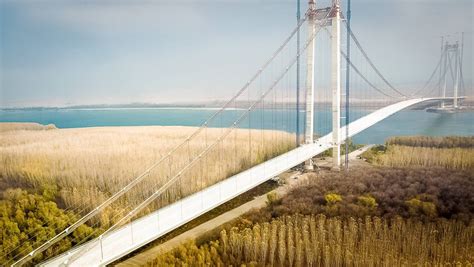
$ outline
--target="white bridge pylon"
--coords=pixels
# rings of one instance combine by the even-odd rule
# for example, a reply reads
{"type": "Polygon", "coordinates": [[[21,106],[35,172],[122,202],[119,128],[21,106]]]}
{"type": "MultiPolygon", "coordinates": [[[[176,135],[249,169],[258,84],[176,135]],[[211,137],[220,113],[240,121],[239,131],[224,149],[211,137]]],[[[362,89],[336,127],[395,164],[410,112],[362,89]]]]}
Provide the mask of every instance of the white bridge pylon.
{"type": "MultiPolygon", "coordinates": [[[[332,105],[332,139],[333,149],[332,153],[333,159],[333,168],[339,169],[341,162],[340,150],[341,140],[339,129],[340,129],[341,107],[341,30],[340,26],[341,18],[341,12],[338,0],[333,0],[331,8],[316,9],[315,0],[309,0],[308,7],[308,37],[312,36],[316,31],[316,21],[318,21],[318,27],[331,27],[331,77],[332,105]]],[[[315,56],[315,40],[312,40],[308,47],[307,56],[306,91],[306,121],[305,144],[312,144],[314,141],[314,100],[315,83],[314,76],[315,56]]],[[[305,165],[306,169],[313,169],[313,163],[310,158],[305,165]]]]}
{"type": "MultiPolygon", "coordinates": [[[[316,32],[315,17],[315,12],[316,12],[314,0],[310,0],[308,6],[308,17],[307,21],[308,25],[308,38],[310,38],[310,42],[307,51],[307,57],[306,80],[306,104],[305,135],[305,144],[310,144],[314,142],[314,97],[315,89],[314,72],[315,60],[314,56],[315,52],[315,39],[311,38],[315,34],[316,32]]],[[[305,165],[307,169],[312,170],[313,168],[313,164],[312,159],[309,159],[305,165]]]]}
{"type": "Polygon", "coordinates": [[[339,0],[333,0],[333,4],[331,18],[331,78],[332,100],[332,141],[333,147],[332,152],[333,164],[333,168],[339,169],[341,164],[341,153],[340,144],[343,139],[340,133],[341,105],[341,47],[340,14],[339,0]]]}
{"type": "MultiPolygon", "coordinates": [[[[59,266],[66,263],[72,266],[104,266],[143,246],[235,197],[253,188],[279,174],[308,160],[332,147],[333,133],[329,133],[310,144],[306,144],[244,171],[214,185],[171,204],[121,227],[114,231],[105,235],[101,239],[97,238],[88,242],[39,265],[40,266],[59,266]],[[85,245],[90,248],[76,260],[68,263],[68,259],[82,250],[85,245]]],[[[371,113],[349,124],[349,136],[353,136],[401,110],[422,102],[429,101],[449,100],[454,98],[448,97],[446,98],[419,98],[402,101],[385,107],[371,113]]],[[[345,133],[345,126],[339,129],[340,134],[345,133]]]]}

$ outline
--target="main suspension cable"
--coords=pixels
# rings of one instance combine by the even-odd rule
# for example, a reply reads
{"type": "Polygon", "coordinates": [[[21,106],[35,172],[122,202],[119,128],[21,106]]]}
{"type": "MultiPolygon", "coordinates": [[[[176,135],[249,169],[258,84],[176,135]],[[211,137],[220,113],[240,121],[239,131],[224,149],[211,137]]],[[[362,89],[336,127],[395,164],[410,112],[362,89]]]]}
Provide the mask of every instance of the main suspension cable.
{"type": "Polygon", "coordinates": [[[435,68],[431,74],[429,78],[422,88],[415,92],[412,96],[415,96],[419,94],[419,93],[424,91],[428,86],[431,82],[439,68],[440,68],[444,54],[442,54],[435,68]]]}
{"type": "MultiPolygon", "coordinates": [[[[372,68],[377,74],[391,89],[399,94],[404,97],[409,97],[400,91],[395,88],[382,74],[375,65],[369,57],[365,51],[356,37],[352,30],[352,29],[347,28],[349,29],[349,33],[354,42],[358,48],[372,68]]],[[[344,23],[346,23],[345,20],[344,23]]]]}
{"type": "MultiPolygon", "coordinates": [[[[186,171],[190,168],[204,156],[214,147],[233,131],[249,114],[251,110],[255,108],[275,87],[286,74],[289,70],[296,62],[298,56],[306,49],[322,27],[318,27],[317,31],[308,39],[306,43],[296,56],[281,74],[261,96],[229,127],[220,137],[197,156],[188,164],[184,167],[160,188],[131,211],[127,215],[123,217],[103,233],[99,238],[101,238],[106,234],[117,228],[121,223],[126,221],[134,216],[158,197],[170,187],[181,177],[182,173],[186,171]]],[[[66,262],[66,264],[70,263],[74,261],[98,243],[96,242],[92,242],[87,244],[79,251],[71,256],[66,262]]],[[[329,12],[327,16],[331,13],[329,12]]]]}
{"type": "MultiPolygon", "coordinates": [[[[346,61],[359,76],[371,87],[375,90],[384,95],[391,98],[397,99],[400,97],[396,97],[388,94],[384,92],[373,84],[374,83],[370,82],[368,78],[364,76],[361,72],[351,61],[343,50],[339,51],[346,61]]],[[[325,30],[329,35],[332,39],[332,35],[327,28],[324,28],[325,30]]]]}

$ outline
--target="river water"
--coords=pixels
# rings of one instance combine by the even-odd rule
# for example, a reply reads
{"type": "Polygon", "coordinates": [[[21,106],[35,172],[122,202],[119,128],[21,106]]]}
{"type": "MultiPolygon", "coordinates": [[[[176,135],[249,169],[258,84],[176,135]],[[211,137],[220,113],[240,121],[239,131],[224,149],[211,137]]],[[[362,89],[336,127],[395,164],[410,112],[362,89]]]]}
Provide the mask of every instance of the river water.
{"type": "MultiPolygon", "coordinates": [[[[215,109],[193,108],[106,108],[102,109],[32,109],[0,110],[0,122],[35,122],[43,124],[54,124],[59,128],[95,127],[100,126],[142,126],[151,125],[174,126],[197,126],[201,124],[216,111],[215,109]]],[[[355,143],[383,143],[385,139],[391,136],[412,135],[444,136],[451,135],[474,136],[474,112],[468,112],[449,114],[441,114],[431,113],[421,110],[405,110],[394,115],[373,126],[353,137],[355,143]]],[[[296,113],[292,110],[257,110],[251,113],[250,119],[243,120],[240,125],[241,128],[251,128],[278,129],[290,132],[296,132],[296,113]]],[[[329,132],[331,128],[330,110],[316,110],[315,120],[317,133],[323,135],[329,132]]],[[[209,127],[227,127],[245,111],[237,109],[226,111],[211,123],[209,127]]],[[[354,120],[370,112],[362,110],[353,110],[350,117],[354,120]]],[[[304,113],[301,113],[301,124],[302,126],[304,113]]]]}

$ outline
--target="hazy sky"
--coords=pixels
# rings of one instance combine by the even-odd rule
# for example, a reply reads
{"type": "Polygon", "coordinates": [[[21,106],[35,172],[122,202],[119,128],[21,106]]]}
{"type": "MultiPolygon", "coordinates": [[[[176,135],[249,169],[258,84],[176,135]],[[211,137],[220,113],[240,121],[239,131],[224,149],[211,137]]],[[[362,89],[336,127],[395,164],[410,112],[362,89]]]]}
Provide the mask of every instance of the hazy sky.
{"type": "MultiPolygon", "coordinates": [[[[295,1],[271,0],[248,0],[130,1],[76,1],[68,0],[46,1],[0,0],[0,106],[55,106],[83,104],[144,102],[203,101],[229,98],[271,54],[295,26],[295,1]]],[[[389,80],[398,87],[405,88],[420,86],[429,76],[438,60],[441,35],[465,32],[464,78],[467,85],[472,85],[473,69],[473,0],[353,0],[353,30],[376,64],[389,80]]],[[[328,1],[317,1],[325,6],[328,1]]]]}

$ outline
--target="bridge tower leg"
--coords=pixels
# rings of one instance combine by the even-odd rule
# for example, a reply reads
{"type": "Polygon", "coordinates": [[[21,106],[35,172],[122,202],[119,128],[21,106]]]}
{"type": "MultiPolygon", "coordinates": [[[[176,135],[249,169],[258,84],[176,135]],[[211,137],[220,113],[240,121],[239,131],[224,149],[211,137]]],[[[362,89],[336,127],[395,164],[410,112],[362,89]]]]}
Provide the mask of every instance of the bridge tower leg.
{"type": "MultiPolygon", "coordinates": [[[[447,78],[447,62],[449,58],[448,55],[448,51],[447,46],[448,48],[448,42],[446,42],[444,46],[444,54],[443,71],[444,71],[443,78],[443,84],[442,97],[445,98],[446,96],[447,78]]],[[[441,108],[444,108],[445,106],[445,100],[441,101],[441,108]]]]}
{"type": "Polygon", "coordinates": [[[456,42],[456,47],[454,55],[455,55],[455,60],[454,58],[455,64],[455,75],[454,90],[453,97],[454,95],[453,104],[453,108],[458,108],[458,96],[460,69],[459,62],[460,64],[459,55],[459,44],[460,43],[456,42]]]}
{"type": "Polygon", "coordinates": [[[332,25],[331,56],[332,54],[331,65],[331,77],[332,99],[332,122],[333,162],[333,169],[339,169],[341,164],[340,134],[341,96],[341,62],[340,53],[341,49],[340,38],[340,9],[339,0],[333,0],[332,25]]]}
{"type": "MultiPolygon", "coordinates": [[[[440,55],[441,59],[439,71],[439,76],[438,85],[440,86],[439,89],[439,94],[441,97],[442,93],[442,89],[441,84],[443,80],[444,68],[444,58],[445,60],[444,51],[444,38],[442,35],[441,40],[441,50],[440,55]]],[[[439,107],[441,107],[441,101],[439,104],[439,107]]]]}
{"type": "MultiPolygon", "coordinates": [[[[311,144],[315,141],[313,140],[314,130],[314,64],[315,42],[313,38],[315,33],[315,17],[314,19],[315,4],[314,0],[309,0],[308,7],[308,33],[309,45],[307,51],[307,62],[306,85],[306,116],[305,139],[305,144],[311,144]]],[[[305,169],[313,169],[313,160],[311,159],[305,163],[305,169]]]]}

